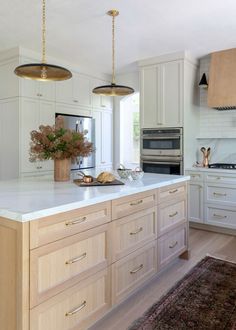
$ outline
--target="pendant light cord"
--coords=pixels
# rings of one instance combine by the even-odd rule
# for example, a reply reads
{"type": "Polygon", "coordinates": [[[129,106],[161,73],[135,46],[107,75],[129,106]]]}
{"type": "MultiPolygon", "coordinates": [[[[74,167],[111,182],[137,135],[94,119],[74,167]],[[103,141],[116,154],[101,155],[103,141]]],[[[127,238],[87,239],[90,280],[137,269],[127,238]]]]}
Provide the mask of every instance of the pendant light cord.
{"type": "Polygon", "coordinates": [[[42,63],[46,63],[46,0],[42,0],[42,63]]]}
{"type": "Polygon", "coordinates": [[[112,84],[115,84],[115,17],[113,14],[112,19],[112,84]]]}

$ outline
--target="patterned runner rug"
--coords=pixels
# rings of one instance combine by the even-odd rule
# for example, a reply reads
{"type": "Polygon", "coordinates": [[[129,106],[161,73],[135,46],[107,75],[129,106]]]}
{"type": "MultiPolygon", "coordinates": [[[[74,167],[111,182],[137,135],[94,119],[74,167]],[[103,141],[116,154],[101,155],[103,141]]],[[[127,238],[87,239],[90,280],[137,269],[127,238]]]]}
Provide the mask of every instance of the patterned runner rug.
{"type": "Polygon", "coordinates": [[[188,330],[192,329],[197,330],[236,330],[236,264],[211,257],[206,257],[201,261],[182,279],[163,297],[157,302],[140,318],[133,323],[128,330],[188,330]]]}

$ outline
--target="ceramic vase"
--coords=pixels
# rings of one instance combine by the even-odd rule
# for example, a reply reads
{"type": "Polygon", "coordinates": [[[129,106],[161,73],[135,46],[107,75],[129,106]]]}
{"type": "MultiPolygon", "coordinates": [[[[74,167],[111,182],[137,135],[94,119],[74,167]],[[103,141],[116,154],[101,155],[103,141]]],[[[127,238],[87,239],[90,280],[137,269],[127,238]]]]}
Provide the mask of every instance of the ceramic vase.
{"type": "Polygon", "coordinates": [[[61,159],[55,159],[54,162],[54,181],[61,182],[65,181],[69,181],[70,179],[71,161],[71,159],[69,158],[68,158],[60,160],[61,159]]]}

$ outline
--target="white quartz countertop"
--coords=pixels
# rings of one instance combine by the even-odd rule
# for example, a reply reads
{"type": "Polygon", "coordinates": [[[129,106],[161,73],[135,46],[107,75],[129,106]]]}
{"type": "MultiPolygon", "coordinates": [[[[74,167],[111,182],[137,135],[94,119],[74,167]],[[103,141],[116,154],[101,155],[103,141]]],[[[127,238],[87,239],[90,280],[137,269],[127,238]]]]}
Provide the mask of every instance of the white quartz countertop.
{"type": "Polygon", "coordinates": [[[53,178],[48,176],[24,178],[15,180],[5,181],[0,181],[0,216],[13,220],[24,222],[55,214],[98,203],[149,190],[189,180],[188,176],[165,175],[159,174],[145,174],[142,180],[131,181],[129,180],[124,181],[126,185],[120,186],[86,187],[80,187],[73,183],[73,180],[66,182],[54,182],[53,178]]]}

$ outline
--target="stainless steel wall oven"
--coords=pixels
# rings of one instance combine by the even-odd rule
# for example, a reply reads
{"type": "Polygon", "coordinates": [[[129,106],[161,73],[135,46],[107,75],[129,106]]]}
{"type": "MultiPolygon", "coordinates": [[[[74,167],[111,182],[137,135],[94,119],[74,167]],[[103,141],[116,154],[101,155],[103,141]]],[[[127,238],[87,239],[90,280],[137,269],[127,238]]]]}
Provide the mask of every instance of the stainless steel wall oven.
{"type": "Polygon", "coordinates": [[[161,128],[159,129],[143,129],[141,133],[141,165],[145,173],[146,172],[152,173],[173,174],[183,174],[183,128],[161,128]]]}

